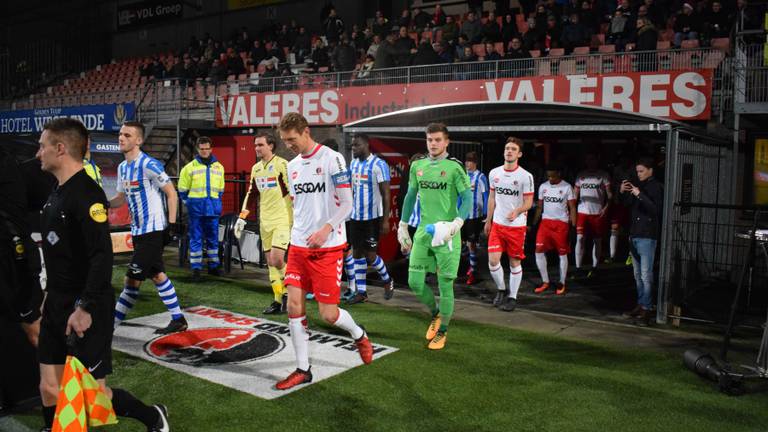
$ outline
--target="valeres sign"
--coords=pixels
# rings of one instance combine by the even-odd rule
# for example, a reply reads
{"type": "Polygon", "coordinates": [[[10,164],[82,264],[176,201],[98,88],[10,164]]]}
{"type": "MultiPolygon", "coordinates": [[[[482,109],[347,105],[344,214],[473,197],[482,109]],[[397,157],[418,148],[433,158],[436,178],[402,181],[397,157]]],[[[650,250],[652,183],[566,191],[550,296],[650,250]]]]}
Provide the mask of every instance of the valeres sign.
{"type": "Polygon", "coordinates": [[[282,115],[288,112],[301,112],[312,125],[338,125],[367,117],[412,107],[457,102],[483,101],[548,102],[598,106],[678,120],[707,120],[710,116],[712,85],[712,71],[708,69],[701,70],[589,75],[551,76],[489,80],[478,80],[357,87],[316,90],[312,89],[270,93],[253,93],[219,98],[217,102],[216,123],[220,127],[271,126],[277,123],[282,115]]]}

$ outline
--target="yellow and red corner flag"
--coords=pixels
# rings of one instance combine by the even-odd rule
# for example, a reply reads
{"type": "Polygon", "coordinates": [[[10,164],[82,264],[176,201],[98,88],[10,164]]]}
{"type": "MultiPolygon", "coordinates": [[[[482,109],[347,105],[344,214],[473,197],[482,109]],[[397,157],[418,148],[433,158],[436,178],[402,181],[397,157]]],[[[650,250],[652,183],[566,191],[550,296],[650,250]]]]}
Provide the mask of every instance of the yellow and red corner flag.
{"type": "Polygon", "coordinates": [[[74,432],[87,431],[87,426],[99,426],[117,423],[117,419],[110,399],[100,387],[99,383],[76,357],[68,355],[61,380],[52,432],[74,432]]]}

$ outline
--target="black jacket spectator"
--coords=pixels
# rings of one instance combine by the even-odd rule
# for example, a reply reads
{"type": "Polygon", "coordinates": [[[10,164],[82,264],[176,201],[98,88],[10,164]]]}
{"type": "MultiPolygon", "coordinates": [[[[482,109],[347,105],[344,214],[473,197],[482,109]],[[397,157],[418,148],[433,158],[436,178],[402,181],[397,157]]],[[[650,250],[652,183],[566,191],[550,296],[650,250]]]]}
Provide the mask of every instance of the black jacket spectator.
{"type": "Polygon", "coordinates": [[[263,59],[267,58],[267,52],[259,40],[254,40],[250,51],[251,55],[252,62],[256,64],[260,63],[263,59]]]}
{"type": "Polygon", "coordinates": [[[431,16],[429,14],[418,8],[416,8],[413,20],[414,27],[418,30],[422,30],[430,25],[431,20],[431,16]]]}
{"type": "Polygon", "coordinates": [[[694,12],[690,14],[682,13],[678,14],[675,20],[674,27],[675,33],[679,33],[700,32],[702,27],[702,21],[700,16],[694,12]]]}
{"type": "Polygon", "coordinates": [[[322,46],[322,40],[318,39],[315,44],[315,46],[311,52],[312,66],[315,72],[318,72],[321,67],[330,67],[330,59],[327,47],[322,46]]]}
{"type": "Polygon", "coordinates": [[[493,43],[502,41],[501,29],[493,13],[489,13],[486,23],[482,27],[482,37],[484,41],[493,43]]]}
{"type": "Polygon", "coordinates": [[[435,27],[440,27],[444,25],[446,21],[446,16],[442,9],[441,5],[437,4],[435,7],[435,11],[432,16],[432,25],[435,27]]]}
{"type": "Polygon", "coordinates": [[[466,35],[470,43],[473,44],[478,43],[481,39],[481,34],[482,28],[480,22],[476,18],[473,12],[469,12],[466,19],[463,23],[461,29],[461,33],[466,35]]]}
{"type": "Polygon", "coordinates": [[[405,27],[409,29],[411,28],[412,21],[411,17],[410,10],[406,8],[402,12],[400,17],[398,18],[397,23],[398,27],[405,27]]]}
{"type": "Polygon", "coordinates": [[[446,24],[442,26],[442,37],[441,42],[448,44],[448,43],[453,44],[457,39],[459,35],[459,27],[457,23],[455,23],[452,16],[448,16],[446,19],[446,24]]]}
{"type": "Polygon", "coordinates": [[[502,39],[505,49],[509,44],[509,43],[514,37],[518,36],[518,29],[516,23],[515,17],[510,14],[506,14],[502,23],[502,28],[501,33],[502,39]]]}
{"type": "Polygon", "coordinates": [[[655,0],[644,0],[644,4],[647,10],[647,16],[651,21],[651,23],[657,28],[665,28],[665,15],[661,7],[657,4],[655,0]]]}
{"type": "Polygon", "coordinates": [[[245,66],[241,57],[235,53],[231,53],[227,60],[227,70],[228,74],[233,75],[237,75],[245,73],[245,66]]]}
{"type": "Polygon", "coordinates": [[[529,51],[522,47],[522,43],[515,43],[513,39],[513,42],[503,58],[506,60],[514,60],[531,58],[529,51]]]}
{"type": "Polygon", "coordinates": [[[582,3],[582,8],[579,14],[581,23],[588,28],[591,34],[599,33],[599,27],[600,23],[596,14],[587,0],[582,3]]]}
{"type": "Polygon", "coordinates": [[[640,194],[636,197],[632,194],[628,192],[621,193],[620,198],[625,206],[629,207],[631,211],[631,220],[630,237],[659,239],[661,218],[664,193],[662,184],[653,177],[641,182],[635,179],[632,183],[640,189],[640,194]]]}
{"type": "Polygon", "coordinates": [[[440,63],[441,61],[438,55],[434,50],[432,46],[429,41],[425,40],[419,44],[417,52],[413,58],[412,65],[416,66],[436,64],[440,63]]]}
{"type": "Polygon", "coordinates": [[[390,33],[391,27],[383,16],[377,18],[377,19],[372,26],[372,31],[374,35],[379,35],[383,41],[385,39],[386,35],[390,33]]]}
{"type": "Polygon", "coordinates": [[[637,34],[635,42],[636,45],[635,48],[636,51],[645,51],[656,50],[658,38],[658,32],[653,24],[649,23],[644,25],[637,30],[637,34]]]}
{"type": "Polygon", "coordinates": [[[393,36],[389,36],[382,41],[376,52],[374,65],[374,69],[378,69],[391,68],[396,66],[395,60],[396,52],[393,42],[393,36]]]}
{"type": "Polygon", "coordinates": [[[528,51],[535,50],[541,50],[543,45],[544,35],[539,29],[535,23],[535,20],[529,18],[529,28],[523,36],[522,40],[524,49],[528,51]]]}
{"type": "Polygon", "coordinates": [[[211,81],[216,82],[222,81],[226,80],[227,76],[226,70],[220,63],[219,59],[214,59],[211,67],[208,72],[208,76],[211,81]]]}
{"type": "Polygon", "coordinates": [[[325,35],[328,41],[338,41],[344,31],[344,22],[336,14],[336,10],[332,8],[328,16],[324,22],[323,27],[325,35]]]}
{"type": "Polygon", "coordinates": [[[713,2],[712,7],[706,15],[704,19],[705,23],[705,30],[706,36],[710,39],[728,37],[730,33],[730,22],[727,13],[723,10],[720,2],[713,2]]]}
{"type": "Polygon", "coordinates": [[[591,34],[587,27],[582,24],[579,20],[579,15],[574,13],[571,17],[571,22],[562,30],[561,41],[562,45],[569,53],[574,47],[585,46],[589,46],[591,38],[591,34]]]}
{"type": "Polygon", "coordinates": [[[355,68],[357,56],[354,48],[345,37],[344,37],[339,45],[338,44],[332,53],[332,63],[335,71],[350,71],[355,68]]]}
{"type": "Polygon", "coordinates": [[[301,26],[295,39],[294,43],[293,50],[300,58],[296,58],[298,62],[311,51],[311,39],[304,26],[301,26]]]}
{"type": "Polygon", "coordinates": [[[416,46],[414,41],[401,27],[400,37],[395,41],[394,46],[396,55],[395,62],[397,66],[406,66],[410,64],[410,59],[412,54],[411,50],[415,50],[416,46]]]}

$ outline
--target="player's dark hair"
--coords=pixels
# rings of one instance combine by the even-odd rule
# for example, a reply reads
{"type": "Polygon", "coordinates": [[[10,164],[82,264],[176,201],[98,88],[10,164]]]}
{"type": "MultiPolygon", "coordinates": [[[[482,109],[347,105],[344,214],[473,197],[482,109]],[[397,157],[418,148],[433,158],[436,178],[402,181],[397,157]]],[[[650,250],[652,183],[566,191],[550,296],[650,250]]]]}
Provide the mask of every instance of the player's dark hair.
{"type": "Polygon", "coordinates": [[[364,144],[369,144],[369,136],[366,134],[359,134],[355,135],[355,140],[360,140],[364,142],[366,143],[364,144]]]}
{"type": "Polygon", "coordinates": [[[206,136],[201,136],[197,138],[196,142],[196,146],[199,150],[200,145],[203,144],[208,144],[212,146],[213,144],[212,139],[206,136]]]}
{"type": "Polygon", "coordinates": [[[141,139],[144,140],[145,138],[145,129],[144,125],[140,122],[136,121],[127,121],[123,123],[123,126],[126,126],[135,128],[139,130],[141,139]]]}
{"type": "Polygon", "coordinates": [[[644,156],[637,159],[636,165],[641,165],[647,168],[648,169],[653,169],[655,166],[654,159],[650,157],[644,156]]]}
{"type": "Polygon", "coordinates": [[[70,118],[58,118],[48,122],[44,125],[43,130],[48,130],[54,140],[62,142],[65,146],[69,155],[78,160],[82,160],[85,156],[88,139],[89,134],[83,123],[78,120],[70,118]]]}
{"type": "Polygon", "coordinates": [[[259,138],[263,138],[265,139],[267,144],[271,146],[271,149],[274,154],[277,144],[277,140],[274,134],[270,132],[266,131],[264,131],[256,134],[254,138],[254,141],[259,138]]]}
{"type": "Polygon", "coordinates": [[[438,122],[436,123],[431,123],[427,126],[426,131],[427,134],[437,133],[438,132],[442,132],[446,138],[449,138],[449,134],[447,126],[443,123],[438,122]]]}
{"type": "Polygon", "coordinates": [[[477,152],[473,151],[470,151],[466,153],[465,157],[465,161],[470,162],[478,163],[478,156],[477,152]]]}
{"type": "Polygon", "coordinates": [[[506,141],[506,143],[513,143],[517,145],[518,146],[518,150],[521,151],[523,150],[523,143],[522,139],[515,137],[508,137],[506,141]]]}

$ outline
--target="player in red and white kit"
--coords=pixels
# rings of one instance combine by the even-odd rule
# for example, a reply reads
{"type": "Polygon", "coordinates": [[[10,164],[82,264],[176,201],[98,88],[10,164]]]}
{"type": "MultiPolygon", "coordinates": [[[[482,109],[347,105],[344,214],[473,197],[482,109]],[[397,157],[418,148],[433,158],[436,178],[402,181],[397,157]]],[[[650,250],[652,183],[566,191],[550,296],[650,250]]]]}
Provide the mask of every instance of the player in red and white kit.
{"type": "Polygon", "coordinates": [[[560,282],[556,290],[556,295],[564,295],[566,291],[565,284],[568,265],[568,253],[570,252],[569,235],[570,226],[576,226],[576,201],[573,189],[570,184],[562,179],[560,169],[556,167],[550,167],[546,172],[548,180],[539,187],[538,203],[534,219],[534,224],[540,220],[536,240],[536,261],[543,283],[533,291],[537,293],[542,293],[548,289],[550,285],[547,268],[546,252],[556,250],[559,256],[560,282]]]}
{"type": "Polygon", "coordinates": [[[313,381],[309,361],[307,324],[305,304],[306,293],[314,293],[321,317],[327,322],[348,332],[354,340],[363,362],[368,365],[372,361],[373,349],[364,329],[356,323],[348,312],[338,307],[340,296],[341,273],[343,268],[343,253],[347,242],[344,222],[352,209],[352,194],[350,184],[350,175],[343,158],[339,153],[317,143],[311,138],[307,120],[299,113],[289,113],[282,118],[279,125],[280,137],[291,150],[299,155],[287,164],[289,192],[293,200],[294,216],[285,279],[288,296],[289,327],[297,362],[297,369],[286,378],[275,385],[277,390],[287,390],[297,385],[313,381]]]}
{"type": "Polygon", "coordinates": [[[510,136],[504,148],[504,165],[493,169],[489,174],[490,192],[488,203],[488,215],[485,226],[485,232],[488,237],[488,247],[489,269],[498,291],[493,301],[494,305],[505,311],[513,311],[517,303],[517,295],[522,279],[522,270],[521,261],[525,258],[524,251],[525,236],[527,229],[527,211],[532,207],[534,191],[533,175],[519,166],[518,162],[522,154],[522,140],[510,136]],[[510,264],[509,292],[505,299],[504,273],[500,263],[502,253],[507,253],[510,264]]]}
{"type": "Polygon", "coordinates": [[[575,257],[577,272],[581,273],[586,237],[593,242],[592,253],[592,262],[593,268],[588,274],[589,278],[595,274],[602,252],[602,240],[608,230],[608,209],[612,195],[609,176],[606,172],[599,169],[597,155],[591,153],[584,156],[586,169],[578,174],[575,184],[575,193],[578,204],[577,229],[577,235],[575,257]]]}

